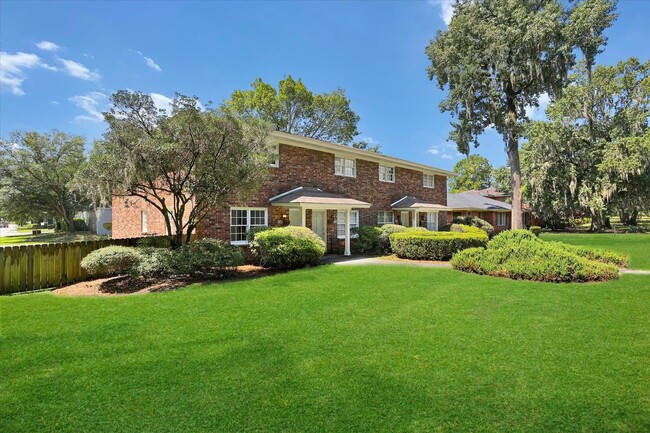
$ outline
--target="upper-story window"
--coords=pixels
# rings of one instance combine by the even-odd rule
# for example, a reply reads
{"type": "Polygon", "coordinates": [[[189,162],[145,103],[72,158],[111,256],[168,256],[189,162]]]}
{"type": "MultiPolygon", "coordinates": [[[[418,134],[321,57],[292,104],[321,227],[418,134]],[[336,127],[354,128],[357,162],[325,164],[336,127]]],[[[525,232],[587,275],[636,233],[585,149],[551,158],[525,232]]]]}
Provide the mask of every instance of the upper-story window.
{"type": "Polygon", "coordinates": [[[394,167],[386,166],[379,165],[379,180],[385,182],[395,182],[395,169],[394,167]]]}
{"type": "Polygon", "coordinates": [[[427,173],[423,174],[423,186],[426,188],[435,188],[435,176],[432,174],[425,174],[427,173]]]}
{"type": "Polygon", "coordinates": [[[356,159],[350,159],[342,157],[335,157],[335,174],[339,176],[356,177],[356,159]]]}
{"type": "Polygon", "coordinates": [[[270,147],[269,162],[269,166],[272,167],[279,167],[279,161],[280,157],[279,148],[279,144],[275,144],[270,147]]]}

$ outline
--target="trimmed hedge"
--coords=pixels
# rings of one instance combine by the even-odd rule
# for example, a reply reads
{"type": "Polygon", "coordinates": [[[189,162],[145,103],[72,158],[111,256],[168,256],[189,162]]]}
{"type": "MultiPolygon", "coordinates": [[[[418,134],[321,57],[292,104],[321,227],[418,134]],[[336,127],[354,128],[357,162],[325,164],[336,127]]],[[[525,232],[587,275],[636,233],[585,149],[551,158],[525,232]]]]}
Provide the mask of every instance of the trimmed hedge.
{"type": "Polygon", "coordinates": [[[477,234],[479,235],[484,233],[487,234],[485,231],[477,227],[461,224],[453,224],[449,227],[449,231],[452,232],[470,233],[477,234]]]}
{"type": "Polygon", "coordinates": [[[537,236],[540,236],[541,232],[541,227],[539,226],[531,226],[530,229],[531,232],[537,236]]]}
{"type": "Polygon", "coordinates": [[[318,265],[325,252],[325,244],[322,239],[311,230],[305,227],[288,226],[274,228],[256,233],[250,245],[253,254],[259,259],[260,265],[267,268],[282,269],[295,269],[310,265],[318,265]]]}
{"type": "Polygon", "coordinates": [[[545,243],[554,245],[566,251],[587,259],[609,264],[615,265],[619,267],[625,267],[627,264],[627,256],[613,252],[599,249],[595,249],[553,241],[544,241],[545,243]]]}
{"type": "Polygon", "coordinates": [[[478,247],[484,247],[487,243],[488,239],[487,234],[482,231],[478,233],[450,232],[434,232],[428,231],[424,232],[409,230],[400,233],[395,233],[390,236],[390,242],[392,250],[398,257],[403,258],[417,260],[448,260],[457,252],[467,248],[478,247]]]}
{"type": "Polygon", "coordinates": [[[452,224],[459,224],[468,226],[472,226],[478,228],[482,230],[490,237],[492,237],[494,233],[494,227],[489,223],[481,218],[469,216],[463,217],[457,217],[452,219],[452,224]]]}
{"type": "Polygon", "coordinates": [[[618,271],[615,266],[587,258],[577,254],[571,246],[557,242],[544,242],[528,231],[524,230],[504,231],[487,244],[487,248],[473,248],[458,252],[452,258],[451,263],[454,268],[462,271],[508,278],[550,282],[581,282],[610,280],[618,277],[618,271]]]}
{"type": "Polygon", "coordinates": [[[104,277],[128,273],[142,261],[143,257],[141,251],[134,247],[116,246],[109,246],[93,251],[83,258],[80,265],[86,270],[89,275],[99,277],[104,277]]]}
{"type": "Polygon", "coordinates": [[[393,224],[386,224],[380,227],[381,232],[379,238],[379,248],[383,254],[388,254],[392,252],[391,248],[390,239],[390,235],[394,233],[398,233],[406,231],[407,227],[401,225],[393,224]]]}
{"type": "Polygon", "coordinates": [[[186,274],[190,275],[205,274],[219,274],[236,267],[244,264],[244,257],[241,248],[230,245],[220,240],[205,238],[184,245],[180,248],[172,252],[171,258],[170,271],[175,274],[186,274]]]}

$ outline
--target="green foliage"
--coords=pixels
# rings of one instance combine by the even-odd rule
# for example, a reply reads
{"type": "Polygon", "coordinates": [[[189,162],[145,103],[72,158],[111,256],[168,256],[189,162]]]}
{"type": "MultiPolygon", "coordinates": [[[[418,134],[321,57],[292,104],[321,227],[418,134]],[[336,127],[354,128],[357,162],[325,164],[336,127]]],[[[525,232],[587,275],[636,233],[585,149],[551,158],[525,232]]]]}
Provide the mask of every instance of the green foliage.
{"type": "Polygon", "coordinates": [[[145,278],[159,276],[168,276],[174,274],[173,269],[175,255],[177,252],[168,248],[144,247],[138,248],[142,254],[142,258],[139,263],[138,263],[129,270],[129,274],[133,276],[145,278]]]}
{"type": "Polygon", "coordinates": [[[386,224],[380,227],[380,231],[381,231],[379,239],[380,247],[382,253],[386,254],[391,252],[390,238],[390,234],[403,232],[407,230],[407,227],[401,225],[395,224],[386,224]]]}
{"type": "Polygon", "coordinates": [[[482,230],[491,238],[494,232],[494,227],[489,223],[481,218],[469,216],[463,217],[457,217],[452,220],[452,223],[476,227],[482,230]]]}
{"type": "Polygon", "coordinates": [[[256,234],[264,231],[272,229],[274,227],[266,226],[256,226],[258,227],[253,227],[247,231],[246,235],[249,243],[255,239],[256,234]]]}
{"type": "Polygon", "coordinates": [[[499,167],[493,169],[491,175],[492,181],[491,186],[495,187],[498,191],[510,194],[512,193],[511,178],[511,171],[508,165],[499,167]]]}
{"type": "Polygon", "coordinates": [[[532,122],[529,129],[529,141],[522,146],[523,169],[528,185],[528,200],[545,225],[552,227],[561,226],[582,215],[591,217],[591,230],[599,230],[607,225],[607,216],[617,211],[623,216],[634,215],[634,221],[639,212],[650,208],[650,131],[647,124],[650,113],[650,60],[643,63],[633,57],[614,66],[597,66],[592,70],[582,62],[571,76],[573,84],[547,108],[547,121],[532,122]]]}
{"type": "Polygon", "coordinates": [[[479,235],[486,234],[487,234],[485,231],[477,227],[472,226],[463,224],[452,224],[449,228],[450,233],[451,232],[471,233],[479,235]]]}
{"type": "Polygon", "coordinates": [[[170,248],[170,243],[168,237],[156,236],[148,236],[140,238],[137,242],[137,246],[141,248],[170,248]]]}
{"type": "MultiPolygon", "coordinates": [[[[312,138],[346,144],[352,144],[354,137],[358,135],[357,124],[360,118],[350,107],[350,102],[341,88],[330,92],[315,94],[306,87],[299,78],[296,82],[290,75],[280,81],[277,90],[271,85],[266,83],[260,78],[253,82],[250,90],[236,90],[225,104],[226,109],[244,117],[256,117],[272,124],[277,130],[312,138]]],[[[358,142],[355,147],[373,150],[372,146],[368,143],[358,142]]]]}
{"type": "Polygon", "coordinates": [[[65,223],[70,232],[74,230],[73,216],[89,204],[88,200],[70,187],[70,183],[86,159],[84,152],[85,143],[83,137],[70,135],[54,130],[49,133],[19,131],[11,133],[8,140],[0,140],[0,217],[15,221],[38,220],[52,216],[65,223]]]}
{"type": "Polygon", "coordinates": [[[266,138],[271,129],[268,124],[252,118],[240,118],[224,111],[201,106],[196,98],[178,95],[173,99],[171,113],[158,110],[150,96],[142,93],[123,90],[111,95],[112,109],[104,116],[109,128],[103,140],[95,142],[89,161],[75,179],[76,188],[103,202],[109,201],[112,196],[136,196],[148,203],[160,213],[168,231],[171,244],[175,247],[188,243],[195,228],[212,209],[222,207],[232,195],[245,199],[246,195],[256,191],[268,175],[268,158],[273,151],[266,138]]]}
{"type": "Polygon", "coordinates": [[[449,188],[451,193],[457,193],[472,190],[484,189],[490,186],[492,167],[487,158],[477,154],[473,154],[457,162],[453,170],[457,175],[448,179],[449,188]]]}
{"type": "Polygon", "coordinates": [[[286,227],[278,227],[257,233],[250,245],[253,253],[259,260],[262,267],[277,269],[296,269],[309,265],[314,266],[320,264],[320,260],[325,252],[325,244],[321,238],[308,228],[302,227],[290,226],[286,227]]]}
{"type": "Polygon", "coordinates": [[[537,236],[539,236],[541,233],[541,227],[537,226],[531,226],[529,230],[534,234],[537,236]]]}
{"type": "Polygon", "coordinates": [[[84,219],[79,218],[75,218],[73,219],[74,231],[88,231],[88,227],[84,219]]]}
{"type": "Polygon", "coordinates": [[[201,275],[220,274],[230,269],[244,264],[244,257],[241,248],[230,245],[220,240],[204,238],[184,245],[178,249],[173,251],[171,258],[171,270],[174,274],[201,275]]]}
{"type": "Polygon", "coordinates": [[[579,256],[587,259],[609,264],[615,265],[619,267],[624,267],[627,263],[627,256],[615,252],[599,249],[590,248],[582,246],[576,246],[560,242],[544,241],[548,244],[550,244],[564,251],[575,254],[579,256]]]}
{"type": "Polygon", "coordinates": [[[80,265],[92,276],[101,277],[123,274],[128,273],[133,269],[137,267],[143,257],[141,253],[137,248],[121,246],[109,246],[93,251],[83,258],[80,265]]]}
{"type": "Polygon", "coordinates": [[[357,228],[353,228],[352,231],[353,236],[351,240],[351,249],[354,254],[359,254],[357,253],[377,255],[384,253],[384,250],[381,237],[383,232],[381,228],[374,226],[362,226],[357,228]]]}
{"type": "Polygon", "coordinates": [[[461,271],[517,279],[552,282],[581,282],[610,280],[618,277],[618,271],[613,265],[600,262],[609,262],[619,258],[617,254],[600,252],[556,242],[544,242],[528,230],[503,231],[487,244],[487,248],[473,248],[455,254],[451,261],[453,267],[461,271]]]}
{"type": "Polygon", "coordinates": [[[398,257],[417,260],[448,260],[457,252],[467,248],[485,246],[488,240],[487,236],[483,231],[473,232],[423,232],[407,230],[406,232],[390,234],[390,242],[392,250],[398,257]]]}

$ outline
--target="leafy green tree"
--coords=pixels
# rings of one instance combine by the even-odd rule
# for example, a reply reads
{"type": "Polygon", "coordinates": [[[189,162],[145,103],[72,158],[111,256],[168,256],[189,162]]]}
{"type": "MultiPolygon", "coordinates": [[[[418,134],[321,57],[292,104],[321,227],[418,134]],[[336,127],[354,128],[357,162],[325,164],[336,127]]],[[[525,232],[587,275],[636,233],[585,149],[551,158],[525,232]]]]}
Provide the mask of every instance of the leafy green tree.
{"type": "Polygon", "coordinates": [[[506,193],[511,194],[511,174],[510,169],[507,165],[499,167],[493,169],[491,176],[492,180],[491,185],[499,191],[506,193]]]}
{"type": "Polygon", "coordinates": [[[429,79],[437,78],[439,88],[448,90],[446,99],[439,104],[442,112],[450,112],[455,119],[450,139],[456,142],[460,152],[468,154],[470,143],[479,146],[478,137],[487,128],[492,126],[503,136],[511,172],[512,198],[512,228],[521,228],[521,176],[519,154],[519,142],[526,120],[525,107],[538,105],[540,95],[544,93],[555,96],[565,84],[567,73],[573,64],[572,44],[567,43],[567,15],[560,0],[476,0],[455,2],[453,19],[445,31],[440,30],[425,50],[432,64],[428,68],[429,79]]]}
{"type": "Polygon", "coordinates": [[[359,134],[357,127],[360,118],[350,107],[350,101],[342,89],[316,94],[309,90],[299,78],[296,82],[290,75],[279,82],[277,89],[266,83],[260,78],[253,82],[250,90],[236,90],[225,104],[226,108],[239,115],[252,116],[271,123],[276,130],[299,135],[311,138],[351,145],[358,148],[375,151],[380,150],[378,145],[373,146],[364,141],[354,142],[354,138],[359,134]]]}
{"type": "Polygon", "coordinates": [[[529,141],[522,150],[526,177],[530,185],[531,202],[544,219],[569,219],[574,216],[586,215],[591,217],[591,230],[599,230],[607,225],[607,217],[618,210],[625,222],[634,223],[639,211],[650,209],[650,138],[648,124],[650,113],[650,61],[642,63],[632,58],[613,66],[596,66],[591,73],[582,61],[572,76],[572,85],[567,87],[562,97],[553,102],[547,110],[548,121],[533,122],[528,133],[529,141]],[[586,109],[584,100],[590,100],[586,109]]]}
{"type": "Polygon", "coordinates": [[[85,197],[72,189],[70,184],[79,168],[86,160],[84,152],[84,139],[79,136],[73,136],[55,130],[49,133],[18,131],[11,134],[9,139],[0,141],[0,214],[5,218],[16,221],[39,220],[47,216],[53,216],[63,223],[62,227],[69,231],[75,231],[73,220],[76,213],[88,207],[89,203],[85,197]]]}
{"type": "Polygon", "coordinates": [[[177,95],[173,101],[171,114],[158,110],[149,95],[123,90],[112,95],[113,109],[104,115],[109,127],[104,139],[95,143],[88,163],[76,179],[76,186],[107,203],[113,196],[136,196],[150,204],[162,214],[171,246],[176,247],[188,242],[197,225],[213,209],[224,205],[230,198],[241,199],[258,188],[268,173],[268,158],[272,151],[266,141],[270,126],[256,119],[236,117],[212,108],[201,109],[196,98],[177,95]]]}
{"type": "Polygon", "coordinates": [[[492,167],[486,157],[474,154],[458,161],[454,167],[455,177],[449,179],[450,192],[455,193],[477,189],[484,189],[489,187],[491,181],[492,167]]]}

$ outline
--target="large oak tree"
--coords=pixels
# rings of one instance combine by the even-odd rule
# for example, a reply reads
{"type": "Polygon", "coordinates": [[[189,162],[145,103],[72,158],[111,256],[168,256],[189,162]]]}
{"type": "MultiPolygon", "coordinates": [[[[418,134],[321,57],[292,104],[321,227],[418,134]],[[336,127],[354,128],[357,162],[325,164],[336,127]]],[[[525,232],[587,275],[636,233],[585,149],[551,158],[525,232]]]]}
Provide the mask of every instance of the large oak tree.
{"type": "Polygon", "coordinates": [[[468,0],[455,2],[453,17],[447,29],[439,31],[425,50],[432,64],[428,68],[429,79],[436,78],[440,89],[447,89],[447,98],[439,104],[442,111],[449,112],[455,117],[450,139],[456,142],[460,152],[468,154],[470,144],[479,145],[478,138],[488,127],[492,127],[503,136],[511,173],[512,197],[512,228],[521,228],[521,177],[519,153],[519,142],[526,120],[525,107],[538,105],[540,94],[547,93],[552,96],[557,95],[566,82],[567,73],[573,64],[572,44],[568,42],[567,27],[567,14],[559,0],[468,0]]]}
{"type": "Polygon", "coordinates": [[[77,187],[107,202],[113,196],[136,196],[148,203],[162,214],[172,248],[188,242],[198,223],[204,219],[210,211],[224,205],[231,198],[244,199],[246,195],[256,190],[267,175],[271,151],[266,139],[271,127],[255,118],[235,117],[223,110],[201,107],[197,99],[179,95],[173,100],[171,113],[157,109],[150,96],[142,93],[123,90],[114,94],[111,99],[113,108],[103,116],[110,127],[103,140],[96,142],[90,156],[90,160],[76,179],[77,187]]]}

